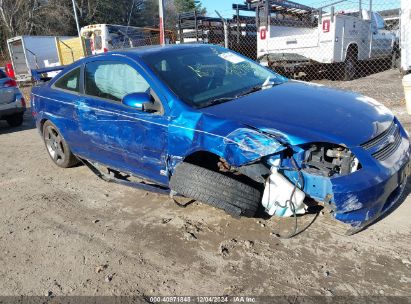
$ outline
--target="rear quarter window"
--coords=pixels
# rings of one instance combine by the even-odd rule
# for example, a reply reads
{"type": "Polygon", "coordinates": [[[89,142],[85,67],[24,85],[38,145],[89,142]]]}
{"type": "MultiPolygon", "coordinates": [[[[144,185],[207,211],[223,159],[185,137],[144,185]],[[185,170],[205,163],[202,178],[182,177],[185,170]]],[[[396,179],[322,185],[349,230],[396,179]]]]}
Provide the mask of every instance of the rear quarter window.
{"type": "Polygon", "coordinates": [[[77,68],[73,70],[64,75],[59,79],[55,82],[54,87],[60,89],[74,92],[79,93],[80,91],[80,68],[77,68]]]}

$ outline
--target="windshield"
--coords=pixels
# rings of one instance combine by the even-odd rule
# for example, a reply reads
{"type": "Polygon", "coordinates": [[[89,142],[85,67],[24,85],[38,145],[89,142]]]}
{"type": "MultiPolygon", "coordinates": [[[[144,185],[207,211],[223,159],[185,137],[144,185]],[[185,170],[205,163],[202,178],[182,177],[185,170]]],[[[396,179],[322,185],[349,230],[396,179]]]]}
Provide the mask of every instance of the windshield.
{"type": "Polygon", "coordinates": [[[216,46],[189,47],[185,49],[180,48],[161,52],[150,53],[142,56],[143,59],[158,76],[161,80],[165,82],[171,90],[185,102],[197,108],[208,106],[218,103],[228,101],[252,92],[285,82],[287,79],[275,73],[270,71],[256,63],[224,48],[216,46]]]}

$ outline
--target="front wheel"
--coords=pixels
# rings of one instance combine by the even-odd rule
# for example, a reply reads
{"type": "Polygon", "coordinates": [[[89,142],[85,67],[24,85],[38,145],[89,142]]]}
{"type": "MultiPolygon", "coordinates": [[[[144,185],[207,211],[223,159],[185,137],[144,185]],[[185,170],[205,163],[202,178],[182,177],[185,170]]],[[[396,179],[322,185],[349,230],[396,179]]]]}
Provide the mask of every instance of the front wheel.
{"type": "Polygon", "coordinates": [[[45,121],[43,128],[43,137],[48,153],[50,157],[56,165],[63,168],[67,168],[72,167],[78,163],[78,159],[73,155],[67,143],[55,125],[50,121],[45,121]]]}
{"type": "Polygon", "coordinates": [[[261,191],[249,185],[230,177],[217,172],[206,169],[189,163],[183,162],[176,167],[175,171],[170,180],[170,188],[178,193],[190,198],[197,200],[223,210],[230,214],[239,216],[240,215],[251,217],[255,215],[261,203],[261,191]]]}

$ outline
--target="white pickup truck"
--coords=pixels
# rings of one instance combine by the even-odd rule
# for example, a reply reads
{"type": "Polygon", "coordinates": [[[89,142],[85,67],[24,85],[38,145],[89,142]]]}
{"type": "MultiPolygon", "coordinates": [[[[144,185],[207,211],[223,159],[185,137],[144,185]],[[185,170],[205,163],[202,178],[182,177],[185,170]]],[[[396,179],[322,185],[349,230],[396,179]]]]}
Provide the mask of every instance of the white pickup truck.
{"type": "Polygon", "coordinates": [[[401,39],[401,69],[404,74],[411,72],[411,4],[410,0],[401,0],[401,10],[400,27],[401,35],[400,33],[401,39]]]}
{"type": "Polygon", "coordinates": [[[276,4],[294,3],[290,1],[254,0],[253,3],[260,4],[258,16],[259,30],[257,42],[257,55],[261,63],[269,66],[277,70],[282,69],[290,73],[302,72],[313,73],[332,67],[334,72],[336,64],[339,68],[341,79],[350,80],[356,76],[360,61],[380,59],[395,59],[399,57],[399,51],[398,42],[394,34],[385,29],[385,23],[383,19],[377,12],[361,9],[354,11],[344,11],[336,12],[332,6],[327,14],[321,10],[302,11],[305,19],[292,20],[287,23],[284,18],[279,20],[278,14],[274,13],[276,4]],[[310,19],[306,16],[311,14],[310,19]]]}

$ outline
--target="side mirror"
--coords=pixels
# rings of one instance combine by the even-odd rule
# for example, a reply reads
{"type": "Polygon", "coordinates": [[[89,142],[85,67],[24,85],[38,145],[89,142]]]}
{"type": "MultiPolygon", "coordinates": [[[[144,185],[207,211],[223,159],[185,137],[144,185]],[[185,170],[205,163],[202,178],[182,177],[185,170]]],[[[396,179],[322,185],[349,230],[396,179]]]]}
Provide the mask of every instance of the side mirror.
{"type": "Polygon", "coordinates": [[[146,93],[132,93],[125,96],[122,101],[122,104],[136,109],[140,111],[145,111],[149,106],[153,104],[153,103],[152,99],[150,95],[146,93]]]}

